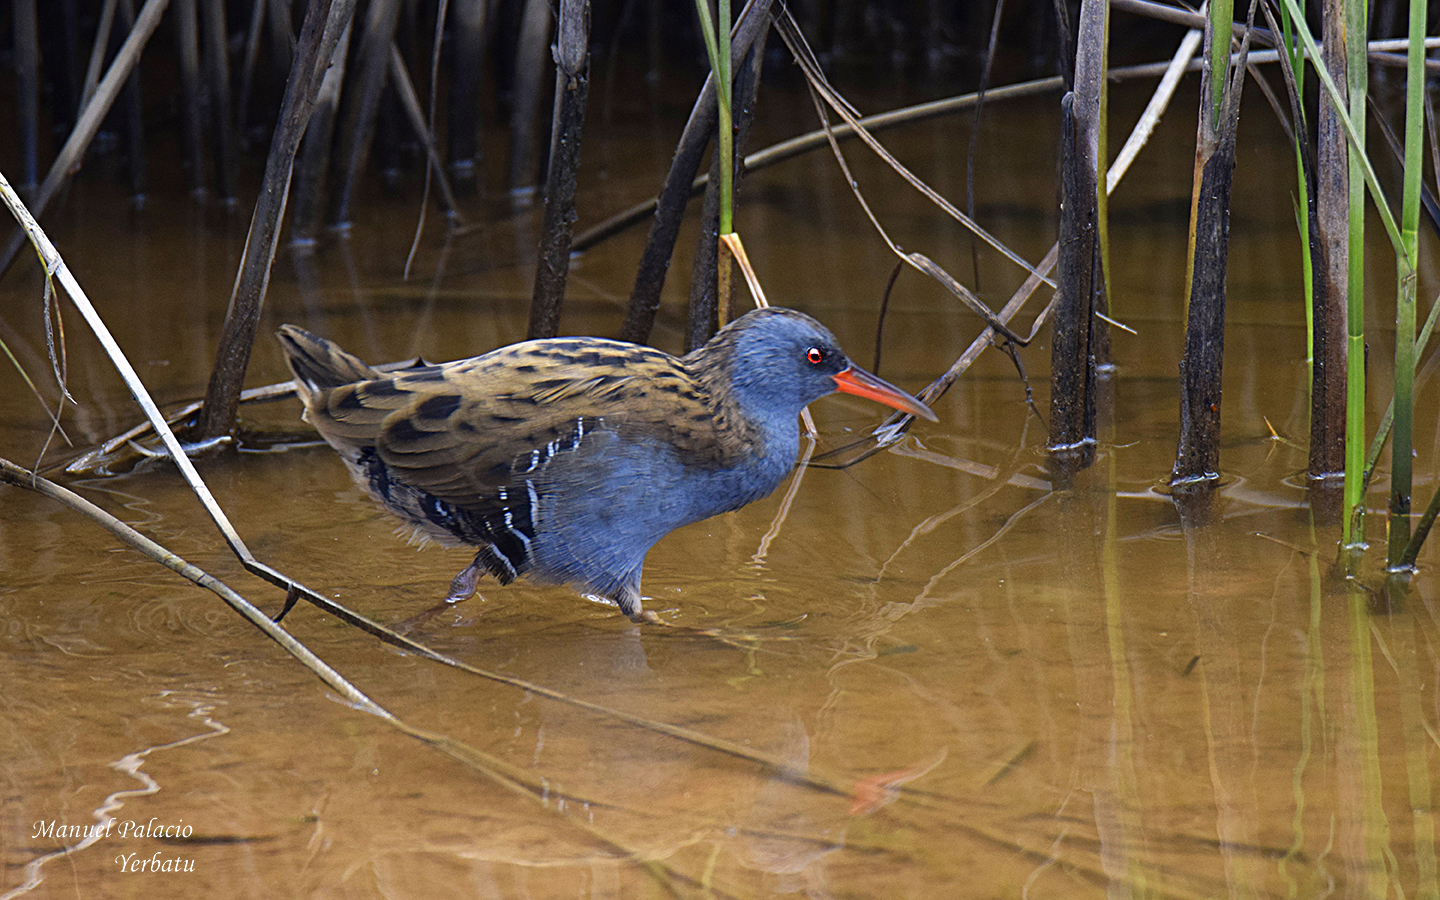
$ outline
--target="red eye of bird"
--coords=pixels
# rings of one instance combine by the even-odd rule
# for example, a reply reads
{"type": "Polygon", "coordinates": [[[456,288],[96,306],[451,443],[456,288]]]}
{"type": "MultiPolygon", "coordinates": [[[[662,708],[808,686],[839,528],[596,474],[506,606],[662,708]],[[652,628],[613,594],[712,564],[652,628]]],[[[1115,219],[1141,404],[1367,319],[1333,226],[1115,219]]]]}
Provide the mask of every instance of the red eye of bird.
{"type": "Polygon", "coordinates": [[[825,355],[823,351],[818,348],[811,347],[806,352],[806,359],[812,364],[820,364],[824,359],[825,355]]]}

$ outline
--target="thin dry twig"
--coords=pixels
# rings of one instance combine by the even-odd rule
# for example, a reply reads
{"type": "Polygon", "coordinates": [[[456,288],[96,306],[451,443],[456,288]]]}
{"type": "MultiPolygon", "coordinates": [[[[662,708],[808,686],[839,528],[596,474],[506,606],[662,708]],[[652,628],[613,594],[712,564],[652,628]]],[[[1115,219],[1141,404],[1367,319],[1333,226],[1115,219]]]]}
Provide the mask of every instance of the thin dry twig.
{"type": "MultiPolygon", "coordinates": [[[[430,85],[428,101],[427,133],[433,136],[436,114],[441,48],[445,22],[448,16],[449,0],[440,0],[437,11],[431,58],[430,85]]],[[[437,172],[443,173],[431,139],[427,144],[427,162],[422,190],[421,203],[413,239],[404,267],[402,280],[408,280],[413,262],[417,254],[423,232],[433,175],[437,172]]],[[[452,201],[451,209],[458,213],[458,209],[452,201]]],[[[448,194],[450,190],[447,182],[444,187],[448,194]]]]}
{"type": "MultiPolygon", "coordinates": [[[[888,152],[860,123],[860,116],[829,84],[790,14],[786,11],[777,18],[777,29],[804,73],[811,90],[842,118],[869,147],[919,192],[993,248],[1032,275],[1038,275],[1053,288],[1053,284],[1033,266],[992,236],[975,222],[913,174],[888,152]]],[[[826,116],[817,101],[817,110],[828,139],[852,187],[874,225],[897,255],[919,270],[934,277],[993,325],[996,321],[994,315],[974,295],[922,254],[903,252],[885,233],[860,195],[854,178],[850,175],[826,116]]],[[[1004,331],[1003,322],[997,330],[1004,331]]]]}

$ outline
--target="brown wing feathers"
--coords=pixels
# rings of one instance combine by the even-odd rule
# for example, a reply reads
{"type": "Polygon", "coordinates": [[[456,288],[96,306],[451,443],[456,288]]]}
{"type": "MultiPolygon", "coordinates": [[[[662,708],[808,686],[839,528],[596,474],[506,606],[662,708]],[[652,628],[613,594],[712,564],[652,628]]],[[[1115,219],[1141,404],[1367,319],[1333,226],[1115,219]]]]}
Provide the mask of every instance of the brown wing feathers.
{"type": "Polygon", "coordinates": [[[745,418],[714,399],[680,361],[658,350],[614,341],[559,339],[513,345],[473,359],[382,374],[329,342],[287,325],[280,334],[307,407],[307,417],[328,441],[349,450],[351,458],[371,446],[397,478],[455,504],[472,505],[544,457],[578,446],[577,431],[604,429],[626,437],[668,442],[682,458],[699,465],[730,465],[755,439],[745,418]]]}

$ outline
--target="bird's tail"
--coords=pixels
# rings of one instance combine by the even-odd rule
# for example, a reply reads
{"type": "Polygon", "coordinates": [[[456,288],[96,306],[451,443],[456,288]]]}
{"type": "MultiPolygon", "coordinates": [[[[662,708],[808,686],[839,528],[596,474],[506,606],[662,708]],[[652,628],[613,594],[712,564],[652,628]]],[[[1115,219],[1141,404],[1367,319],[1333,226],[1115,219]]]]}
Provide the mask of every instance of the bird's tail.
{"type": "Polygon", "coordinates": [[[307,403],[310,396],[319,391],[359,381],[365,381],[380,377],[381,373],[329,340],[314,335],[296,326],[287,324],[281,326],[277,333],[288,365],[295,377],[298,391],[307,403]]]}

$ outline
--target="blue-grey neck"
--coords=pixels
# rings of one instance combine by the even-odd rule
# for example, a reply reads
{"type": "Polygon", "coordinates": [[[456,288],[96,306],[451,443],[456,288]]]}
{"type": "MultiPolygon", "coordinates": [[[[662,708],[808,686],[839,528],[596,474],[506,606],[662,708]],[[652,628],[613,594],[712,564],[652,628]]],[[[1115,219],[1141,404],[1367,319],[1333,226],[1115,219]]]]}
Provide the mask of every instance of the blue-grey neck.
{"type": "Polygon", "coordinates": [[[799,414],[809,403],[837,390],[833,374],[849,365],[830,332],[809,316],[788,309],[764,309],[750,312],[724,328],[711,341],[685,358],[685,364],[707,388],[717,408],[728,406],[759,434],[751,442],[755,452],[725,479],[732,482],[727,487],[746,502],[768,494],[780,484],[793,467],[799,451],[799,414]],[[806,359],[811,348],[822,351],[824,363],[817,365],[806,359]]]}

